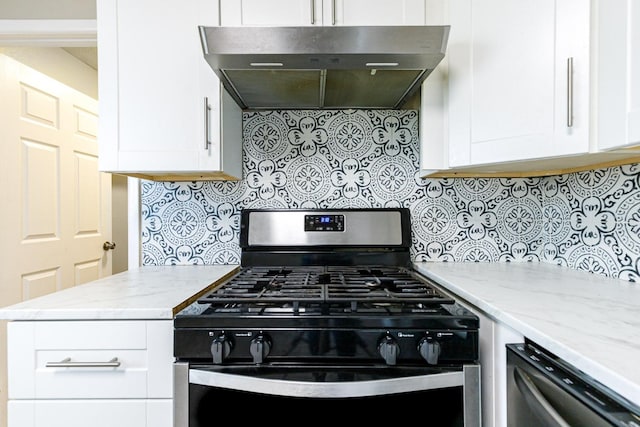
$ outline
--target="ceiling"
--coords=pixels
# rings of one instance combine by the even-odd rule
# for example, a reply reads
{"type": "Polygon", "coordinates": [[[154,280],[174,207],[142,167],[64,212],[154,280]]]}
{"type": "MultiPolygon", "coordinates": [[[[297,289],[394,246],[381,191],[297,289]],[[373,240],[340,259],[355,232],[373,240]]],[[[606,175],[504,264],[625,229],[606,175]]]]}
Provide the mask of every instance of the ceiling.
{"type": "Polygon", "coordinates": [[[96,47],[64,47],[63,49],[84,63],[91,67],[97,71],[98,70],[97,49],[96,47]]]}

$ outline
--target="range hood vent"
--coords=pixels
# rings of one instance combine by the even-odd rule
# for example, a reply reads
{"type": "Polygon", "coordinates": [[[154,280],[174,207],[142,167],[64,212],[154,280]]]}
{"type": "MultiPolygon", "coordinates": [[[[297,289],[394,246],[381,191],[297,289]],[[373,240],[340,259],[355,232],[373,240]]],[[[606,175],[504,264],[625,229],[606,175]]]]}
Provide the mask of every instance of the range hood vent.
{"type": "Polygon", "coordinates": [[[205,58],[235,101],[244,110],[304,109],[339,109],[354,108],[377,109],[399,109],[420,87],[423,82],[444,57],[450,26],[273,27],[204,27],[199,28],[205,58]]]}

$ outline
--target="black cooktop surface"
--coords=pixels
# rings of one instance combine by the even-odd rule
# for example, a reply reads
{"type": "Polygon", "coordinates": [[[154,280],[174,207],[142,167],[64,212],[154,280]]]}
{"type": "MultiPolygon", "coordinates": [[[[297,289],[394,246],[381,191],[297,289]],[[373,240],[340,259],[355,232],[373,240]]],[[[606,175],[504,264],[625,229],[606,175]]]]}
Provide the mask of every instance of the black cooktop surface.
{"type": "Polygon", "coordinates": [[[363,267],[306,266],[302,267],[245,267],[235,276],[178,313],[173,323],[178,327],[218,325],[232,326],[249,325],[265,327],[275,325],[342,327],[393,326],[422,324],[426,321],[453,329],[477,329],[477,318],[438,289],[427,279],[404,267],[371,266],[363,267]]]}
{"type": "Polygon", "coordinates": [[[198,301],[202,304],[209,304],[219,308],[244,307],[248,310],[286,308],[290,307],[294,311],[318,305],[339,305],[354,311],[360,309],[376,307],[397,310],[453,303],[452,299],[444,295],[425,279],[416,277],[412,271],[401,267],[366,266],[361,267],[328,266],[322,267],[313,266],[309,267],[244,267],[239,274],[198,301]]]}
{"type": "MultiPolygon", "coordinates": [[[[350,341],[366,342],[367,354],[360,354],[360,358],[379,357],[376,349],[382,336],[386,334],[403,343],[402,357],[421,358],[416,354],[417,342],[424,337],[444,342],[450,357],[458,353],[460,345],[465,348],[475,342],[479,323],[478,317],[446,295],[430,281],[409,268],[389,266],[352,266],[242,267],[239,273],[178,313],[174,320],[176,356],[205,358],[210,356],[211,340],[221,336],[235,349],[234,353],[249,357],[251,339],[264,334],[273,344],[270,358],[275,358],[276,348],[284,352],[280,357],[293,357],[283,349],[294,348],[302,355],[308,355],[309,349],[324,345],[325,339],[336,340],[345,345],[350,341]]],[[[473,359],[475,352],[465,357],[473,359]]]]}

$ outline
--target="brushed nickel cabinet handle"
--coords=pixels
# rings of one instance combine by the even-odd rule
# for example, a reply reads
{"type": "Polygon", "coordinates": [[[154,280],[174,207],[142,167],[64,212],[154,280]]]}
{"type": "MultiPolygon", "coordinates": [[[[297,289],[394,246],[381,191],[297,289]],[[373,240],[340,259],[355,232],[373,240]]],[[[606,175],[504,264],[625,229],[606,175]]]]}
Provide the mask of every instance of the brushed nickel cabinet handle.
{"type": "Polygon", "coordinates": [[[573,57],[569,57],[567,61],[567,127],[573,127],[573,57]]]}
{"type": "Polygon", "coordinates": [[[208,97],[204,97],[204,109],[205,127],[204,132],[205,130],[205,134],[204,141],[205,139],[204,149],[207,150],[211,144],[211,142],[209,139],[209,125],[210,127],[209,119],[211,108],[208,102],[208,97]]]}
{"type": "Polygon", "coordinates": [[[106,362],[77,362],[71,361],[70,356],[58,362],[47,362],[45,366],[48,367],[62,367],[75,368],[112,367],[119,367],[121,363],[119,362],[117,357],[115,357],[110,360],[106,362]]]}
{"type": "Polygon", "coordinates": [[[310,2],[311,14],[311,24],[314,25],[315,25],[315,0],[311,0],[310,2]]]}
{"type": "Polygon", "coordinates": [[[332,25],[336,25],[336,0],[332,0],[332,25]]]}

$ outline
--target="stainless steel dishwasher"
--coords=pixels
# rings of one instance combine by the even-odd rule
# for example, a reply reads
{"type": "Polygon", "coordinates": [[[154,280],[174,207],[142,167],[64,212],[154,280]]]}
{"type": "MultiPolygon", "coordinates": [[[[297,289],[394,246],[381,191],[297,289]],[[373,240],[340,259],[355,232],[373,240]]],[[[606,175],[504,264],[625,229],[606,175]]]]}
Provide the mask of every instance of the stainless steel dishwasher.
{"type": "Polygon", "coordinates": [[[507,412],[508,426],[527,427],[589,427],[612,426],[640,427],[640,407],[625,399],[567,363],[534,343],[528,341],[522,344],[507,344],[507,412]]]}

